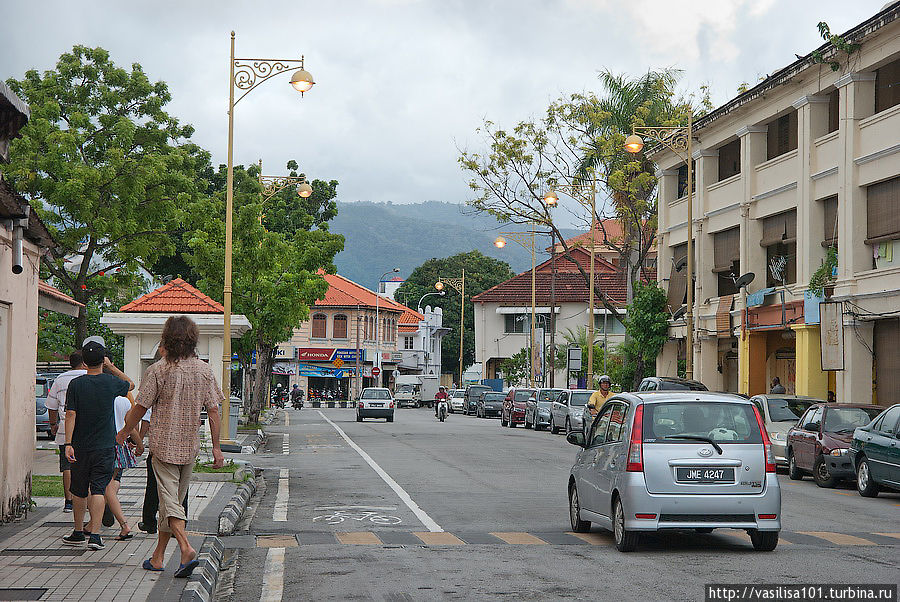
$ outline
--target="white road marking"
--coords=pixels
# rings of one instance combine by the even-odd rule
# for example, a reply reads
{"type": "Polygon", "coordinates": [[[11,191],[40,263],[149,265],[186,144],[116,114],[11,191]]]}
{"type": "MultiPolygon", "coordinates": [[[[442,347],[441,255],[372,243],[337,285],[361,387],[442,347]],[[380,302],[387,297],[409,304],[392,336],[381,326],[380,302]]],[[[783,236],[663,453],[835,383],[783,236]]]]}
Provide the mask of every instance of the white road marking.
{"type": "Polygon", "coordinates": [[[285,426],[289,426],[290,422],[289,414],[285,411],[284,413],[285,419],[285,426]]]}
{"type": "Polygon", "coordinates": [[[283,449],[282,454],[285,455],[289,455],[290,451],[289,440],[289,434],[284,434],[283,437],[283,449]]]}
{"type": "Polygon", "coordinates": [[[283,467],[280,471],[278,486],[273,514],[273,521],[283,522],[287,522],[287,516],[289,493],[289,470],[283,467]]]}
{"type": "Polygon", "coordinates": [[[426,513],[414,502],[409,494],[360,447],[354,442],[349,437],[341,428],[320,411],[318,412],[320,416],[334,428],[338,433],[370,466],[382,479],[398,496],[404,503],[416,516],[427,530],[433,532],[443,532],[444,530],[426,513]]]}
{"type": "Polygon", "coordinates": [[[283,597],[284,575],[284,564],[285,548],[270,548],[267,553],[264,570],[262,591],[260,601],[263,602],[280,602],[283,597]]]}

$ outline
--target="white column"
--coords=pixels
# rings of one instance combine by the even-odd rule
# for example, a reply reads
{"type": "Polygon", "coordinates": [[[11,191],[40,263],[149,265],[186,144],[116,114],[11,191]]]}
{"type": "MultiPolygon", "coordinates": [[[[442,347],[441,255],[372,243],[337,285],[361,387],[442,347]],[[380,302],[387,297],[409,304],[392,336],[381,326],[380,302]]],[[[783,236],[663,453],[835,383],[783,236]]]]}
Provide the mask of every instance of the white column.
{"type": "Polygon", "coordinates": [[[824,209],[822,204],[814,201],[810,177],[811,174],[815,139],[825,134],[828,120],[828,97],[809,95],[797,99],[792,105],[798,110],[798,153],[800,168],[797,178],[797,284],[807,283],[811,274],[817,269],[824,257],[824,248],[820,245],[824,229],[824,209]]]}
{"type": "MultiPolygon", "coordinates": [[[[767,126],[754,126],[744,126],[735,133],[741,140],[741,167],[742,205],[748,208],[753,204],[753,196],[756,192],[756,174],[755,167],[766,161],[767,126]]],[[[759,220],[751,219],[748,211],[744,218],[741,253],[741,271],[745,273],[749,271],[755,272],[757,277],[753,284],[753,289],[764,288],[766,280],[766,252],[758,243],[762,238],[762,225],[759,220]]]]}
{"type": "MultiPolygon", "coordinates": [[[[211,363],[214,357],[215,358],[223,357],[224,349],[224,338],[220,335],[210,335],[209,342],[209,356],[211,363]]],[[[230,383],[223,384],[221,381],[222,375],[218,369],[213,371],[217,381],[225,395],[230,395],[230,383]]]]}

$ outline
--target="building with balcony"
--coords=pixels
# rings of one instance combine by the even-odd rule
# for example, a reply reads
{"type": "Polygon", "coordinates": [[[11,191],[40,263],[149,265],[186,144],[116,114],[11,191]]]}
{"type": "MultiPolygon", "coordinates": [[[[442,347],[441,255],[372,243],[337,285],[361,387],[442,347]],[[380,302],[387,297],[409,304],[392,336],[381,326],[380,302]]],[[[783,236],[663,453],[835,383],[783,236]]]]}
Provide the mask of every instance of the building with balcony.
{"type": "Polygon", "coordinates": [[[687,253],[687,203],[693,204],[695,348],[685,351],[685,320],[670,321],[670,340],[657,362],[657,375],[675,375],[679,359],[692,352],[695,377],[712,389],[754,394],[767,392],[772,378],[778,376],[788,392],[824,398],[831,389],[842,402],[893,404],[900,400],[900,319],[900,32],[900,3],[894,3],[843,35],[847,42],[861,45],[850,57],[826,44],[819,49],[825,59],[839,61],[839,69],[815,62],[812,53],[794,62],[695,122],[693,160],[696,174],[694,191],[687,192],[685,162],[666,148],[649,151],[659,170],[658,274],[673,311],[684,304],[689,279],[684,265],[687,253]],[[827,347],[840,353],[842,369],[822,371],[818,296],[809,291],[809,279],[822,263],[830,247],[837,250],[838,261],[833,285],[824,290],[830,301],[840,302],[841,317],[827,339],[827,347]],[[751,271],[756,277],[746,289],[736,290],[734,278],[751,271]]]}
{"type": "Polygon", "coordinates": [[[440,376],[441,372],[441,339],[451,331],[442,325],[442,308],[426,306],[421,313],[408,308],[400,318],[398,328],[398,349],[401,356],[399,369],[402,374],[419,374],[440,376]]]}

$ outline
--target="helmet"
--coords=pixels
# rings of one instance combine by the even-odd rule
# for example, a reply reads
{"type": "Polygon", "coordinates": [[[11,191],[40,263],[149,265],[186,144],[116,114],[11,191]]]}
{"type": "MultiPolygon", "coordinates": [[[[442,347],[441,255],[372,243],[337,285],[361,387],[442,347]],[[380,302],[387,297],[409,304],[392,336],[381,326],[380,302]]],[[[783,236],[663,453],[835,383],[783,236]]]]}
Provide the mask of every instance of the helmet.
{"type": "Polygon", "coordinates": [[[599,381],[601,383],[605,382],[611,385],[611,378],[607,375],[603,374],[605,375],[600,376],[599,381]]]}
{"type": "Polygon", "coordinates": [[[439,386],[439,390],[445,390],[446,388],[445,386],[441,385],[439,386]]]}

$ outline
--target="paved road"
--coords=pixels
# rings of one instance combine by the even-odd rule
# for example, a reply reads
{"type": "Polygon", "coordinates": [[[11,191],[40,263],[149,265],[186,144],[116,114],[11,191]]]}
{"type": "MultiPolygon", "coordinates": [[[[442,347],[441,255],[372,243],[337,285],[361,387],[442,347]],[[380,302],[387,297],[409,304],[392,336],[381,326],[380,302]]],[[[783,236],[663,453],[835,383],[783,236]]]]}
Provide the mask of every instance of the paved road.
{"type": "Polygon", "coordinates": [[[900,577],[900,494],[883,494],[877,499],[863,499],[850,487],[824,491],[809,480],[794,483],[782,475],[784,525],[781,542],[775,553],[754,552],[743,532],[717,531],[712,534],[676,533],[650,538],[640,552],[624,555],[616,551],[608,534],[598,530],[581,537],[569,533],[565,484],[576,450],[560,435],[499,427],[499,421],[454,415],[443,425],[427,410],[398,410],[394,423],[372,420],[357,424],[353,410],[288,410],[268,429],[269,441],[256,462],[264,469],[265,485],[252,512],[248,533],[226,539],[232,570],[223,580],[218,597],[225,600],[336,599],[372,599],[379,600],[537,598],[684,600],[703,599],[703,583],[897,583],[900,577]]]}

